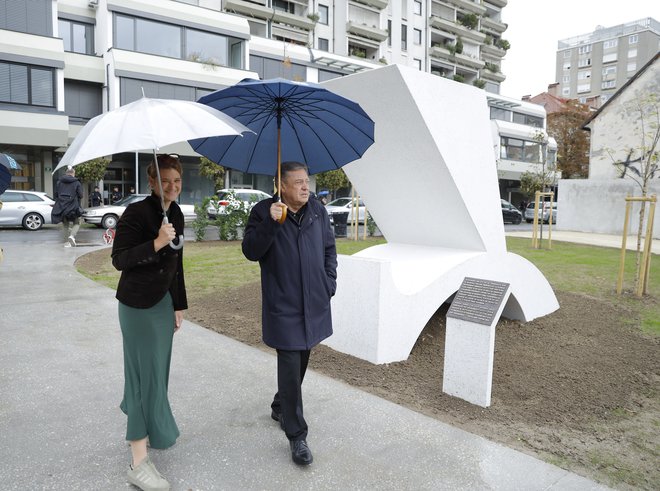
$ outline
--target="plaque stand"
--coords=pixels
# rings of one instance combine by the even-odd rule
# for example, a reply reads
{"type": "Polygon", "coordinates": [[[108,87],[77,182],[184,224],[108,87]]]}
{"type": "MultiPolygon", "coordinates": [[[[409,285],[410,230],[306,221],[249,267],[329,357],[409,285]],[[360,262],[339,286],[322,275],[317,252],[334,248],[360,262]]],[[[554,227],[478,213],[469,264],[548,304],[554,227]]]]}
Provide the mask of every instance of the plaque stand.
{"type": "Polygon", "coordinates": [[[495,327],[510,294],[510,284],[466,277],[457,293],[447,314],[443,382],[443,392],[455,396],[482,407],[490,407],[494,356],[495,327]]]}

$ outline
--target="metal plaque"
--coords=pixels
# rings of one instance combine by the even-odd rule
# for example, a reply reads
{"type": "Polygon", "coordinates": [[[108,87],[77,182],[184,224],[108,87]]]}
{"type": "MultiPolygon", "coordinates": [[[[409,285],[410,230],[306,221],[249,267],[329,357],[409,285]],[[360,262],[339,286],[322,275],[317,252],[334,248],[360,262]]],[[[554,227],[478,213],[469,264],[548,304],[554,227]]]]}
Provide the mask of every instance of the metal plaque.
{"type": "Polygon", "coordinates": [[[447,313],[447,317],[458,319],[480,324],[491,325],[500,307],[509,286],[508,283],[499,282],[469,277],[465,277],[463,282],[455,296],[447,313]]]}

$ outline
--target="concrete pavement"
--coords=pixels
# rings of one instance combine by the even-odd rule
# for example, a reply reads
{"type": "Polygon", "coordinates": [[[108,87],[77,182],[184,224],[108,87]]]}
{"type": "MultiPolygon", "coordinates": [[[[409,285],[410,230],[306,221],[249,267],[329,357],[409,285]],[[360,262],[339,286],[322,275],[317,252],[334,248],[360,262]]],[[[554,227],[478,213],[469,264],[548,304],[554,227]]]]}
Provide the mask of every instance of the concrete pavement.
{"type": "MultiPolygon", "coordinates": [[[[569,242],[588,245],[594,245],[620,249],[622,244],[622,235],[598,234],[552,229],[552,241],[558,241],[569,242]]],[[[531,241],[532,231],[514,231],[506,230],[506,236],[530,238],[531,241]]],[[[637,241],[636,235],[629,235],[626,240],[626,250],[635,250],[637,241]]],[[[651,250],[652,254],[660,254],[660,239],[652,239],[651,250]]],[[[544,224],[543,233],[543,238],[545,241],[548,237],[548,226],[544,224]]],[[[642,239],[642,249],[645,243],[642,239]]]]}
{"type": "MultiPolygon", "coordinates": [[[[432,490],[594,490],[607,488],[540,460],[447,425],[314,372],[309,373],[304,383],[306,416],[310,425],[309,443],[316,459],[311,466],[301,469],[291,462],[288,444],[277,423],[269,418],[269,404],[276,385],[274,355],[242,344],[187,321],[175,338],[169,395],[182,436],[172,449],[151,452],[152,459],[177,490],[323,490],[327,489],[432,490]]],[[[58,243],[3,242],[5,257],[0,269],[0,490],[109,490],[132,489],[125,478],[130,452],[124,439],[125,417],[118,408],[123,388],[122,349],[114,292],[78,274],[72,264],[77,256],[94,248],[65,249],[58,243]]]]}

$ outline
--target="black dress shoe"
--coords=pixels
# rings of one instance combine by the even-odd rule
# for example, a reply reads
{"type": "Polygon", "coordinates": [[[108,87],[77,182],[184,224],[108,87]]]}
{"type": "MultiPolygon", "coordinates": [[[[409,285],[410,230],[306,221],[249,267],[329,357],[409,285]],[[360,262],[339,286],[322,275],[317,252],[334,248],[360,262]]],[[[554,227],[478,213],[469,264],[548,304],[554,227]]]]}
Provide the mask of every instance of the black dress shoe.
{"type": "Polygon", "coordinates": [[[301,465],[310,465],[313,461],[313,457],[311,451],[308,446],[306,440],[297,440],[293,441],[290,441],[290,446],[293,460],[296,464],[301,465]]]}
{"type": "Polygon", "coordinates": [[[278,413],[273,410],[271,412],[271,418],[274,420],[279,422],[280,423],[280,427],[284,432],[284,422],[281,413],[278,413]]]}

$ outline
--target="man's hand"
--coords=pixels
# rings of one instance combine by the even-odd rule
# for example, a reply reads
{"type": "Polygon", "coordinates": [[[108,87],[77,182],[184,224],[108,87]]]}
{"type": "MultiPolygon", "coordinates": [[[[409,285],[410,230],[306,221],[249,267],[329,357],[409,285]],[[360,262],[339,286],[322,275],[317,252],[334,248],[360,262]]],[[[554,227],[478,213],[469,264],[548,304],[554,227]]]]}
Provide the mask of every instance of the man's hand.
{"type": "Polygon", "coordinates": [[[280,222],[283,214],[287,207],[284,203],[280,202],[275,202],[271,204],[270,210],[270,214],[271,218],[275,221],[280,222]]]}
{"type": "Polygon", "coordinates": [[[176,333],[180,328],[182,324],[183,320],[183,311],[175,311],[175,321],[174,332],[176,333]]]}

